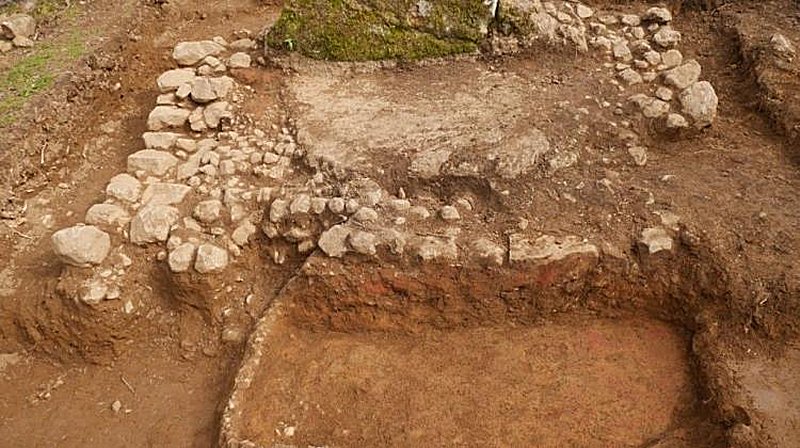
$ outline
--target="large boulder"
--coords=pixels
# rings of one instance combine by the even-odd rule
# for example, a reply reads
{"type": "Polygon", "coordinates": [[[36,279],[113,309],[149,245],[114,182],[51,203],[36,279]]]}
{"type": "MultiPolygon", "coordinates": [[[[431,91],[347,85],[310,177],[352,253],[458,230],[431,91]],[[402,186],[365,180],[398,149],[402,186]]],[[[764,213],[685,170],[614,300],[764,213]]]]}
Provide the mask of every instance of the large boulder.
{"type": "Polygon", "coordinates": [[[356,0],[340,1],[318,0],[287,0],[280,18],[267,36],[267,44],[272,47],[298,51],[309,57],[328,60],[341,60],[358,61],[394,58],[407,59],[419,59],[475,51],[480,41],[485,38],[496,7],[496,2],[481,0],[356,0]]]}
{"type": "Polygon", "coordinates": [[[61,261],[72,266],[83,267],[87,267],[100,264],[104,261],[110,250],[111,241],[109,235],[96,227],[90,226],[79,225],[60,230],[52,235],[51,239],[54,251],[61,261]]]}

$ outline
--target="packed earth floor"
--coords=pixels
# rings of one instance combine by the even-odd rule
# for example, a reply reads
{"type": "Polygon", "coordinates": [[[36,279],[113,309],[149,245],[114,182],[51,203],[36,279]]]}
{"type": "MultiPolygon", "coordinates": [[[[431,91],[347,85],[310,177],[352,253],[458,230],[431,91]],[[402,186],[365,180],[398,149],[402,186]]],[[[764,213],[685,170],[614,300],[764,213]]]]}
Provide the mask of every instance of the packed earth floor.
{"type": "MultiPolygon", "coordinates": [[[[417,60],[334,62],[311,58],[292,38],[264,48],[282,11],[303,1],[198,0],[87,2],[0,1],[0,373],[0,447],[303,447],[442,446],[707,447],[800,447],[800,37],[800,3],[793,0],[648,2],[619,0],[487,2],[486,38],[474,53],[417,60]]],[[[424,14],[430,2],[415,2],[415,14],[424,14]]]]}

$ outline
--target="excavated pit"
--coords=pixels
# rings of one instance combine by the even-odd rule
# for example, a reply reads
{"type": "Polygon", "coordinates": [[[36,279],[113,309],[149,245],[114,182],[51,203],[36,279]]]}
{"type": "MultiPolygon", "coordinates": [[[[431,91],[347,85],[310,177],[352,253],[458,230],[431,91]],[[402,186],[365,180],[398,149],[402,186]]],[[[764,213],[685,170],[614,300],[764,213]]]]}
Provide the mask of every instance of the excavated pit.
{"type": "Polygon", "coordinates": [[[356,260],[342,261],[312,256],[294,279],[290,281],[254,333],[223,420],[223,446],[552,446],[723,447],[726,443],[715,391],[710,389],[708,378],[712,355],[704,343],[706,331],[675,316],[694,314],[701,305],[712,311],[717,301],[706,297],[700,306],[698,300],[714,286],[679,276],[662,261],[649,260],[649,287],[641,288],[619,268],[619,260],[581,255],[542,265],[495,268],[398,263],[377,267],[356,260]]]}

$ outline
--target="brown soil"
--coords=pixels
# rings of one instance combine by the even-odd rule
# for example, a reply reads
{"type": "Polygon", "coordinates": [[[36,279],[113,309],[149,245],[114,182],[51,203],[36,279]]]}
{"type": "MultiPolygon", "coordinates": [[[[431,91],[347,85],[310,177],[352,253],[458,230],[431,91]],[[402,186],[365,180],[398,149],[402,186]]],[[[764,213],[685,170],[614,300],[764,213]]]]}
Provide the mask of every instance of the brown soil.
{"type": "MultiPolygon", "coordinates": [[[[720,97],[720,117],[713,128],[690,139],[676,140],[649,132],[650,163],[633,168],[608,134],[580,136],[585,161],[568,173],[503,186],[523,194],[505,197],[492,193],[486,183],[463,177],[416,184],[408,192],[450,199],[467,194],[477,199],[476,216],[497,234],[523,216],[536,231],[581,234],[622,255],[579,269],[507,272],[402,265],[384,253],[378,267],[316,266],[319,273],[341,268],[341,276],[327,279],[301,273],[291,295],[297,306],[278,327],[247,405],[246,429],[261,442],[288,442],[274,431],[296,426],[294,442],[348,446],[517,446],[644,446],[648,447],[793,446],[800,444],[797,338],[799,330],[800,179],[797,169],[797,71],[778,71],[758,55],[765,38],[778,29],[799,45],[797,2],[787,0],[725,2],[713,15],[687,10],[678,17],[686,56],[697,57],[720,97]],[[656,211],[671,210],[682,216],[676,254],[668,259],[644,257],[632,244],[642,228],[659,221],[656,211]],[[613,188],[596,186],[599,179],[611,179],[613,188]]],[[[212,446],[217,439],[223,410],[240,360],[242,342],[220,342],[220,329],[236,327],[245,335],[302,260],[265,268],[268,256],[257,250],[245,257],[254,272],[236,287],[260,297],[251,310],[218,323],[187,293],[208,293],[188,278],[183,282],[151,281],[160,276],[145,266],[133,268],[130,287],[140,308],[126,320],[64,300],[71,278],[53,258],[48,237],[55,228],[77,222],[130,153],[137,150],[156,92],[153,79],[170,66],[168,51],[177,41],[230,34],[244,27],[258,33],[279,11],[274,2],[250,0],[173,0],[162,6],[132,0],[121,2],[85,2],[76,18],[46,24],[45,39],[63,39],[76,29],[94,29],[87,56],[64,70],[55,87],[31,100],[16,123],[0,134],[0,252],[0,446],[212,446]]],[[[460,62],[446,67],[400,67],[374,74],[376,92],[400,101],[411,92],[422,92],[422,105],[445,119],[460,109],[435,108],[443,86],[470,85],[464,74],[491,72],[500,79],[518,75],[520,89],[500,93],[525,97],[526,109],[503,109],[562,128],[563,144],[569,144],[571,112],[584,105],[586,93],[605,92],[582,67],[599,61],[537,51],[517,58],[460,62]],[[572,104],[556,111],[552,102],[567,100],[572,104]],[[547,87],[534,96],[529,86],[547,87]]],[[[281,96],[292,72],[258,68],[235,75],[258,90],[247,109],[254,114],[273,107],[275,124],[305,116],[295,96],[285,108],[281,96]]],[[[392,157],[386,157],[385,187],[407,185],[392,157]]],[[[398,119],[387,107],[384,134],[393,135],[398,119]]],[[[150,263],[156,252],[148,248],[135,255],[150,263]]],[[[0,62],[3,71],[20,56],[16,53],[0,62]]],[[[305,92],[321,103],[325,92],[305,92]]]]}
{"type": "Polygon", "coordinates": [[[285,324],[275,329],[265,354],[269,362],[255,380],[245,413],[247,433],[262,446],[279,443],[345,446],[643,446],[668,439],[683,446],[718,446],[719,434],[698,433],[693,426],[698,406],[686,351],[687,340],[662,323],[637,319],[600,320],[575,316],[532,327],[482,327],[442,332],[423,328],[412,334],[315,332],[285,324]]]}

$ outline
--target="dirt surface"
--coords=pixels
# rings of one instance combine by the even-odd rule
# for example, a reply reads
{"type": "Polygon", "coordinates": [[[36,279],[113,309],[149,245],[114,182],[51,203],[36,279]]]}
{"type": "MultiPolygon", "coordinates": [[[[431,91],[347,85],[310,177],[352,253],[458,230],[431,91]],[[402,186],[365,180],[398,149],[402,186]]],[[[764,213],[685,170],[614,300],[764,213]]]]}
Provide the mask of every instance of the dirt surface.
{"type": "Polygon", "coordinates": [[[684,446],[717,446],[715,434],[694,434],[691,426],[697,405],[686,350],[687,340],[662,323],[639,320],[598,320],[577,317],[533,327],[479,328],[442,332],[421,328],[414,334],[370,333],[317,333],[290,326],[278,328],[269,343],[269,367],[262,370],[253,385],[246,429],[263,446],[280,443],[305,445],[370,446],[641,446],[667,439],[681,440],[684,446]]]}
{"type": "MultiPolygon", "coordinates": [[[[283,55],[268,65],[231,72],[237,82],[255,89],[242,108],[273,134],[285,125],[308,155],[279,192],[301,190],[318,173],[332,193],[347,197],[351,179],[369,175],[392,195],[402,194],[433,212],[458,201],[461,219],[456,225],[436,218],[395,224],[401,216],[381,215],[382,222],[432,238],[453,239],[460,256],[443,264],[425,264],[382,246],[375,257],[349,254],[344,261],[306,254],[260,235],[242,257],[238,269],[218,278],[171,274],[154,246],[134,249],[122,300],[91,306],[73,300],[84,274],[55,260],[50,243],[52,231],[79,222],[132,152],[142,149],[141,137],[158,93],[154,79],[174,65],[168,56],[176,42],[222,36],[232,41],[244,27],[256,34],[277,18],[278,3],[252,0],[101,2],[94,0],[40,24],[38,45],[66,46],[79,36],[84,49],[78,58],[52,60],[53,85],[30,97],[0,133],[0,392],[0,438],[10,446],[212,446],[220,436],[221,418],[253,351],[264,350],[239,428],[262,443],[424,446],[549,446],[778,447],[800,445],[797,407],[800,268],[798,145],[798,60],[780,65],[764,48],[778,31],[800,46],[800,5],[788,0],[726,2],[709,13],[685,8],[675,19],[685,58],[696,58],[720,99],[719,117],[711,128],[676,136],[630,114],[626,97],[646,89],[641,85],[623,91],[608,82],[617,72],[603,57],[537,47],[512,57],[469,57],[411,64],[328,65],[283,55]],[[462,255],[477,238],[487,238],[508,249],[510,235],[534,237],[576,234],[600,254],[536,267],[486,266],[462,255]],[[247,335],[275,296],[290,297],[295,306],[268,342],[247,335]],[[665,226],[675,245],[670,253],[650,254],[638,242],[643,228],[665,226]],[[624,128],[636,133],[649,158],[639,167],[628,154],[624,128]],[[415,160],[450,153],[438,174],[428,176],[415,160]],[[503,158],[541,143],[546,136],[550,148],[533,158],[503,158]]],[[[0,56],[0,71],[7,72],[32,53],[18,49],[0,56]]],[[[644,2],[587,2],[619,12],[645,10],[644,2]]],[[[330,226],[342,217],[324,215],[330,226]]]]}

